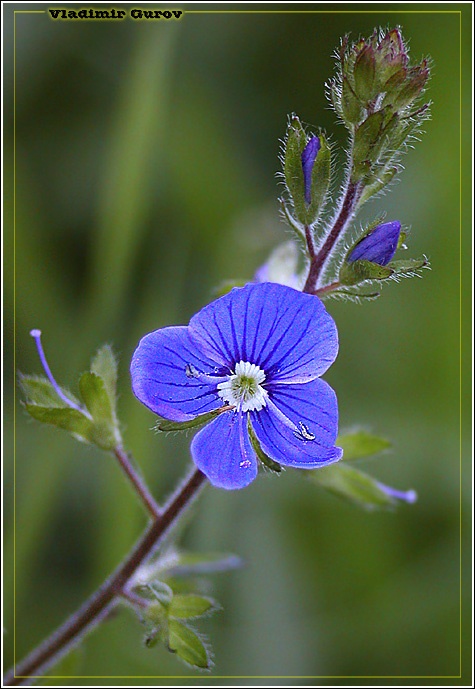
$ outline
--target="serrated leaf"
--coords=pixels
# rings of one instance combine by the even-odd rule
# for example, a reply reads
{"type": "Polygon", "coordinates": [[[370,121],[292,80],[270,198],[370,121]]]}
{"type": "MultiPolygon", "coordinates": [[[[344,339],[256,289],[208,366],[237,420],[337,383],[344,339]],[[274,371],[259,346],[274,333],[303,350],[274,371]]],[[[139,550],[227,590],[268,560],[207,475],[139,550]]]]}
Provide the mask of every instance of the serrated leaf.
{"type": "Polygon", "coordinates": [[[116,391],[118,372],[118,365],[117,360],[110,346],[106,344],[99,348],[91,362],[91,372],[100,377],[104,382],[105,387],[110,399],[114,411],[115,411],[116,391]]]}
{"type": "Polygon", "coordinates": [[[95,429],[94,422],[87,416],[78,410],[66,407],[65,408],[45,407],[32,404],[25,404],[26,411],[34,418],[39,421],[53,425],[68,431],[81,440],[90,443],[94,443],[95,429]]]}
{"type": "Polygon", "coordinates": [[[169,623],[169,637],[168,644],[171,651],[176,653],[182,660],[193,667],[204,669],[209,669],[211,666],[211,661],[206,648],[201,639],[196,633],[187,626],[173,619],[169,623]]]}
{"type": "MultiPolygon", "coordinates": [[[[19,374],[19,384],[28,402],[43,407],[56,407],[63,408],[69,406],[58,395],[53,386],[47,378],[42,376],[32,376],[19,374]]],[[[63,393],[73,401],[75,401],[71,394],[67,391],[62,389],[63,393]]]]}
{"type": "Polygon", "coordinates": [[[172,421],[159,417],[157,422],[154,428],[159,431],[167,432],[170,431],[180,431],[190,429],[204,424],[213,419],[222,412],[220,407],[219,409],[200,415],[190,420],[182,422],[178,422],[172,421]]]}
{"type": "Polygon", "coordinates": [[[192,594],[178,594],[173,597],[168,608],[168,613],[170,617],[183,619],[200,617],[217,609],[218,607],[215,601],[209,598],[192,594]]]}
{"type": "Polygon", "coordinates": [[[323,488],[338,496],[366,509],[386,508],[397,504],[395,500],[382,490],[377,481],[367,474],[356,469],[347,463],[341,462],[309,472],[313,481],[323,488]]]}
{"type": "Polygon", "coordinates": [[[343,449],[343,460],[348,461],[377,454],[391,447],[391,443],[388,440],[372,434],[364,430],[354,432],[338,436],[335,444],[339,446],[343,449]]]}

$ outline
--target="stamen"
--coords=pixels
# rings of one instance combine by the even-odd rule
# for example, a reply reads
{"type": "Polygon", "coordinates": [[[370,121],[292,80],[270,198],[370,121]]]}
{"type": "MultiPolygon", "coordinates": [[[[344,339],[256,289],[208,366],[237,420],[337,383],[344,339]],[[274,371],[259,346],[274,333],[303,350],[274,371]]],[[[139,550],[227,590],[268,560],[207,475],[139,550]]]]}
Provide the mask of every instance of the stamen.
{"type": "Polygon", "coordinates": [[[311,433],[306,425],[299,421],[298,423],[299,429],[294,432],[295,437],[301,440],[311,440],[309,441],[315,440],[316,437],[315,434],[311,433]]]}
{"type": "Polygon", "coordinates": [[[82,412],[84,410],[79,406],[77,405],[65,395],[55,380],[48,365],[41,342],[41,330],[35,329],[30,331],[30,335],[35,339],[37,349],[41,363],[46,374],[57,395],[70,407],[82,412]]]}

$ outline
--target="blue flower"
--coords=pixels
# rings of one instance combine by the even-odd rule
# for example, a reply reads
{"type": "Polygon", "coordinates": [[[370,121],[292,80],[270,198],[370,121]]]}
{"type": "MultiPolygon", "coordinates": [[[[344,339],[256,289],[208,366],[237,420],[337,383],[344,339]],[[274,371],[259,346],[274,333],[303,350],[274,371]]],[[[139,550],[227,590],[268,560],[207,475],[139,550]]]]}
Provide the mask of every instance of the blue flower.
{"type": "Polygon", "coordinates": [[[359,260],[366,260],[385,267],[393,258],[397,249],[401,230],[401,223],[398,221],[390,221],[379,225],[361,239],[355,246],[348,256],[347,261],[352,262],[359,260]]]}
{"type": "Polygon", "coordinates": [[[335,360],[338,350],[338,338],[335,324],[318,298],[279,284],[261,283],[235,289],[205,307],[192,318],[188,326],[169,327],[152,332],[141,339],[131,362],[132,387],[137,398],[159,416],[175,422],[189,421],[204,413],[218,411],[216,417],[194,436],[190,450],[195,464],[215,486],[230,490],[245,487],[257,477],[258,462],[249,433],[257,440],[263,452],[276,462],[290,467],[311,469],[329,464],[341,458],[342,450],[334,446],[337,434],[338,414],[336,394],[320,377],[335,360]]]}

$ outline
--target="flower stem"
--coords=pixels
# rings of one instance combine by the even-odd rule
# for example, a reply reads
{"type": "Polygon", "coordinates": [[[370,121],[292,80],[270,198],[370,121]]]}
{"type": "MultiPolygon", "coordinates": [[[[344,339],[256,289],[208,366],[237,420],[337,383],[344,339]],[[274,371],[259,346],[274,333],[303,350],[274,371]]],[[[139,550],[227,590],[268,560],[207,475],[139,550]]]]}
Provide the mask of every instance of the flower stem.
{"type": "Polygon", "coordinates": [[[147,509],[153,518],[158,518],[161,514],[161,510],[154,498],[149,491],[145,483],[140,475],[133,465],[127,453],[121,446],[117,446],[113,451],[121,467],[135,489],[147,509]]]}
{"type": "Polygon", "coordinates": [[[194,469],[184,483],[170,499],[161,512],[149,526],[130,553],[116,570],[89,599],[60,627],[25,658],[7,673],[4,679],[4,686],[15,686],[30,678],[40,676],[55,663],[101,621],[106,617],[117,603],[131,578],[137,570],[154,552],[166,533],[196,497],[206,478],[200,470],[194,469]]]}
{"type": "Polygon", "coordinates": [[[344,230],[345,230],[352,216],[358,201],[361,192],[360,185],[350,180],[346,189],[340,211],[322,247],[311,260],[309,272],[303,291],[304,293],[315,294],[317,290],[317,283],[323,267],[332,249],[344,230]]]}
{"type": "Polygon", "coordinates": [[[341,283],[338,281],[331,283],[321,288],[316,289],[314,293],[316,296],[320,296],[328,293],[336,289],[341,286],[341,283]]]}

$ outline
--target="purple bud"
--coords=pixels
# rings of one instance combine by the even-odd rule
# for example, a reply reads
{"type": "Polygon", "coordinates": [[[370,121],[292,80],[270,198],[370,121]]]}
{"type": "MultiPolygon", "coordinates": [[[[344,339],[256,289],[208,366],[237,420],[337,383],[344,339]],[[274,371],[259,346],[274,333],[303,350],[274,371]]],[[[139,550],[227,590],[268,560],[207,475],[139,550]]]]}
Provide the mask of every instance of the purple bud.
{"type": "Polygon", "coordinates": [[[304,179],[304,187],[305,191],[304,195],[306,203],[310,206],[311,200],[311,188],[313,167],[318,153],[321,147],[319,136],[312,136],[303,150],[301,156],[301,160],[304,179]]]}
{"type": "Polygon", "coordinates": [[[412,504],[417,501],[417,493],[413,490],[405,491],[401,491],[394,489],[379,482],[376,482],[379,489],[383,491],[388,497],[407,502],[407,503],[412,504]]]}
{"type": "Polygon", "coordinates": [[[394,256],[398,245],[401,228],[401,223],[398,221],[390,221],[379,225],[373,230],[359,241],[348,256],[347,261],[351,263],[357,260],[365,260],[382,266],[386,266],[390,262],[394,256]]]}

